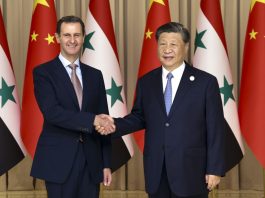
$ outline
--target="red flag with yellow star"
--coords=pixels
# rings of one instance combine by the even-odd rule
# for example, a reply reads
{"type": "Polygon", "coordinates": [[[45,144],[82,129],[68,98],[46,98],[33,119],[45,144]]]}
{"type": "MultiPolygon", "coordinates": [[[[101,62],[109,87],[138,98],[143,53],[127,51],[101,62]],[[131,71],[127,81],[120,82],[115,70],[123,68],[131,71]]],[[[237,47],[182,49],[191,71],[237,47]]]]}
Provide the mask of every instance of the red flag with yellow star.
{"type": "MultiPolygon", "coordinates": [[[[150,0],[150,6],[147,18],[144,37],[143,42],[141,58],[139,68],[138,74],[138,78],[139,78],[145,74],[159,66],[160,66],[160,62],[157,56],[157,45],[155,37],[155,33],[158,27],[166,23],[170,22],[170,16],[168,0],[150,0]]],[[[134,137],[141,151],[143,151],[144,143],[144,130],[143,130],[136,133],[134,133],[134,137]]]]}
{"type": "Polygon", "coordinates": [[[242,132],[245,139],[248,145],[260,163],[265,169],[265,146],[264,142],[265,136],[265,127],[264,123],[265,113],[265,88],[264,84],[265,68],[265,58],[264,54],[265,50],[265,24],[263,20],[265,19],[265,0],[252,0],[246,33],[245,42],[242,73],[240,93],[239,104],[239,115],[242,132]]]}
{"type": "Polygon", "coordinates": [[[59,54],[59,46],[56,42],[55,38],[56,26],[57,19],[54,4],[54,0],[34,0],[34,5],[30,32],[26,68],[25,73],[24,84],[22,106],[21,129],[21,133],[22,139],[27,150],[29,154],[33,157],[35,152],[36,145],[40,134],[43,121],[43,118],[37,104],[34,96],[32,71],[34,67],[40,64],[48,61],[54,58],[59,54]]]}

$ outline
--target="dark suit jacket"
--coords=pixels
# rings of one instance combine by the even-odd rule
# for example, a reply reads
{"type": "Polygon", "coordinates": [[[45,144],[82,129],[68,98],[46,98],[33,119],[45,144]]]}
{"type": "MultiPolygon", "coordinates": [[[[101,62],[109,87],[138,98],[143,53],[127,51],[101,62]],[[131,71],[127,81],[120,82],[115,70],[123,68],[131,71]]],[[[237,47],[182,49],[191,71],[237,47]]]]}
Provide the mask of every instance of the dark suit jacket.
{"type": "Polygon", "coordinates": [[[103,78],[100,71],[84,64],[80,62],[80,67],[82,75],[83,87],[83,99],[82,108],[80,112],[77,98],[72,84],[68,74],[58,57],[48,62],[43,64],[35,68],[33,72],[34,84],[34,91],[37,102],[44,118],[43,128],[37,146],[32,166],[31,175],[34,177],[57,183],[63,183],[69,174],[73,163],[75,159],[75,155],[78,147],[80,133],[82,133],[84,138],[84,149],[91,177],[96,184],[103,180],[103,168],[110,167],[110,163],[111,141],[109,136],[100,136],[94,129],[93,123],[96,114],[104,113],[108,113],[106,95],[103,78]]]}
{"type": "Polygon", "coordinates": [[[163,162],[165,160],[169,183],[172,191],[179,196],[189,196],[208,192],[207,191],[205,180],[205,175],[210,174],[222,176],[224,172],[224,121],[221,98],[217,81],[215,77],[207,73],[192,67],[186,64],[184,72],[169,114],[167,117],[164,103],[162,83],[162,68],[160,67],[150,72],[139,79],[137,86],[136,97],[134,105],[130,114],[123,118],[114,119],[117,129],[117,136],[122,135],[145,128],[144,165],[146,191],[149,193],[155,193],[159,185],[163,162]]]}

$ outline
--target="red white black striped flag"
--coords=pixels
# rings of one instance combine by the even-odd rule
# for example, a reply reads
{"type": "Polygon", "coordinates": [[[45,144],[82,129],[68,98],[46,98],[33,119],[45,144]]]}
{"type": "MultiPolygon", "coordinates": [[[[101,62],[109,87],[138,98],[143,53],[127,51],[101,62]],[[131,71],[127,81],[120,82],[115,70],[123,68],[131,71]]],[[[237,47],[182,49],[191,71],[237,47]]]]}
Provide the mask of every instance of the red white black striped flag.
{"type": "Polygon", "coordinates": [[[242,141],[237,108],[234,88],[230,65],[228,59],[226,43],[223,25],[219,0],[201,0],[200,8],[198,16],[195,43],[195,49],[193,61],[194,66],[209,73],[210,73],[216,77],[218,81],[223,104],[223,108],[225,120],[225,131],[224,131],[226,139],[226,171],[230,170],[234,166],[239,163],[242,158],[244,153],[244,149],[242,141]]]}
{"type": "MultiPolygon", "coordinates": [[[[103,76],[106,89],[109,112],[111,116],[116,117],[122,117],[127,115],[126,101],[124,93],[123,81],[121,75],[118,56],[110,9],[109,0],[91,0],[88,9],[86,21],[86,33],[84,45],[84,50],[82,58],[82,62],[86,64],[96,68],[102,71],[103,76]]],[[[123,165],[132,157],[133,153],[133,147],[130,135],[126,135],[121,138],[116,138],[112,140],[112,171],[116,170],[123,165]]]]}
{"type": "Polygon", "coordinates": [[[24,158],[25,151],[20,135],[20,117],[21,113],[16,83],[12,66],[11,59],[6,36],[1,10],[0,7],[0,176],[6,172],[24,158]]]}

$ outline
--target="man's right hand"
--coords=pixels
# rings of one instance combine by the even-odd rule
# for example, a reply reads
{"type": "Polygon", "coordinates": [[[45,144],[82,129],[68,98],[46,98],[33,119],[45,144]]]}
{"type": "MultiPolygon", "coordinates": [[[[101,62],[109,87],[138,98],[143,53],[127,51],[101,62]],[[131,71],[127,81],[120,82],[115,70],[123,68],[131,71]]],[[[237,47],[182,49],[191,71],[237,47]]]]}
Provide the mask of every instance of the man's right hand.
{"type": "Polygon", "coordinates": [[[97,115],[95,116],[94,125],[96,130],[102,135],[107,135],[111,133],[115,132],[116,128],[116,126],[115,126],[113,118],[111,116],[104,114],[99,114],[101,115],[97,115]]]}

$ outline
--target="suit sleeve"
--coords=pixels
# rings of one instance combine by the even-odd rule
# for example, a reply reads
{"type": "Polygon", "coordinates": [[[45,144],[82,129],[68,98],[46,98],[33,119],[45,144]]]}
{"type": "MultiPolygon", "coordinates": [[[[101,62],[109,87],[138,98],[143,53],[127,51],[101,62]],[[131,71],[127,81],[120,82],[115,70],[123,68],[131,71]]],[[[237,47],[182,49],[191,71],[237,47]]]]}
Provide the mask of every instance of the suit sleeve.
{"type": "Polygon", "coordinates": [[[55,93],[55,89],[51,79],[45,69],[41,67],[37,67],[39,68],[34,69],[33,73],[34,87],[34,92],[36,100],[45,120],[46,121],[52,124],[66,129],[75,131],[88,133],[92,133],[94,128],[93,124],[95,116],[94,114],[87,112],[83,112],[71,110],[66,109],[61,106],[60,105],[55,93]]]}
{"type": "Polygon", "coordinates": [[[140,79],[137,84],[136,95],[135,101],[132,109],[131,113],[126,116],[122,118],[115,118],[116,131],[113,135],[113,137],[119,137],[145,128],[144,109],[142,104],[143,104],[142,84],[142,80],[140,79]]]}
{"type": "Polygon", "coordinates": [[[225,172],[225,141],[224,130],[225,119],[224,119],[222,103],[219,88],[218,83],[215,77],[210,80],[207,90],[206,105],[206,110],[207,132],[207,165],[206,174],[218,175],[219,176],[224,176],[225,172]]]}
{"type": "MultiPolygon", "coordinates": [[[[102,152],[103,158],[104,168],[110,168],[111,166],[111,135],[104,136],[100,135],[101,141],[102,152]]],[[[100,96],[98,99],[100,100],[99,104],[99,114],[105,113],[103,114],[109,114],[107,101],[106,97],[106,93],[105,89],[104,80],[101,72],[100,74],[100,81],[99,79],[100,84],[99,86],[100,92],[100,96]]]]}

